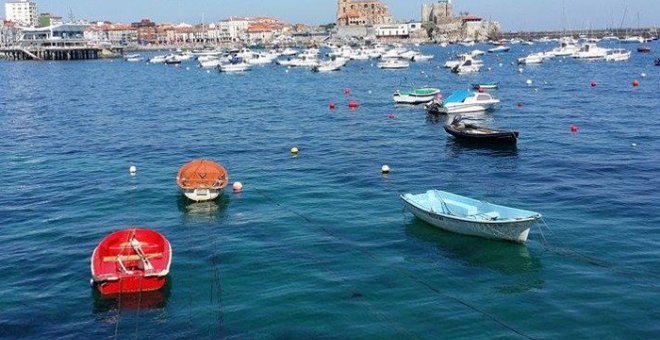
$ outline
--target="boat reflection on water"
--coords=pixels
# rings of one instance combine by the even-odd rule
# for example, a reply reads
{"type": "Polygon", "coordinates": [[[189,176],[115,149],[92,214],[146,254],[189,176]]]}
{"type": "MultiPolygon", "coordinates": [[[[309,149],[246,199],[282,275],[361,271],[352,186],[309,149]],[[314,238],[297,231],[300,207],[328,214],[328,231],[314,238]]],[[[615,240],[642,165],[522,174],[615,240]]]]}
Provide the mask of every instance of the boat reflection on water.
{"type": "Polygon", "coordinates": [[[115,311],[128,311],[155,310],[166,309],[171,292],[172,283],[171,276],[168,276],[164,287],[159,290],[155,291],[132,293],[128,293],[105,296],[101,295],[96,289],[92,288],[93,301],[93,314],[102,314],[115,311]]]}
{"type": "Polygon", "coordinates": [[[501,242],[452,233],[429,225],[418,219],[414,219],[405,225],[405,232],[407,237],[417,242],[421,241],[432,246],[439,251],[437,255],[458,261],[470,267],[484,268],[503,275],[500,279],[492,281],[497,285],[493,288],[499,292],[507,294],[527,291],[537,289],[542,289],[544,282],[541,277],[542,265],[540,258],[534,255],[525,245],[501,242]]]}
{"type": "Polygon", "coordinates": [[[197,202],[191,201],[182,195],[179,195],[177,203],[179,210],[183,213],[185,217],[201,222],[206,221],[214,221],[222,219],[226,213],[230,201],[226,193],[221,193],[217,199],[211,201],[197,202]]]}
{"type": "Polygon", "coordinates": [[[518,157],[518,149],[516,144],[509,145],[505,144],[487,144],[460,142],[456,141],[453,137],[447,135],[446,149],[450,157],[454,158],[465,152],[476,152],[480,154],[486,153],[490,156],[511,157],[518,157]]]}

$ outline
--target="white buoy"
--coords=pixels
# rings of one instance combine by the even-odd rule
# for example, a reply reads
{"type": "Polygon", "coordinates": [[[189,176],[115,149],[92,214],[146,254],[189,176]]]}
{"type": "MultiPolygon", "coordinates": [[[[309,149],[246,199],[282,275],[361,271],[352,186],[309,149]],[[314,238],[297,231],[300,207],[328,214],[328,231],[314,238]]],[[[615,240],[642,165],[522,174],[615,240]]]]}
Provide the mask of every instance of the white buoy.
{"type": "Polygon", "coordinates": [[[389,174],[390,170],[390,167],[387,165],[383,165],[381,169],[382,173],[385,174],[389,174]]]}
{"type": "Polygon", "coordinates": [[[186,70],[190,70],[190,67],[186,67],[186,70]]]}
{"type": "Polygon", "coordinates": [[[504,65],[501,63],[499,63],[499,67],[502,67],[504,65]]]}
{"type": "Polygon", "coordinates": [[[527,79],[526,82],[527,85],[530,86],[534,83],[533,82],[531,79],[527,79]]]}
{"type": "Polygon", "coordinates": [[[638,145],[636,143],[632,143],[631,145],[632,147],[636,147],[638,145]]]}
{"type": "Polygon", "coordinates": [[[135,176],[137,172],[137,170],[136,166],[132,165],[129,168],[129,173],[131,176],[135,176]]]}
{"type": "Polygon", "coordinates": [[[520,73],[523,73],[524,69],[522,67],[518,69],[519,74],[520,73]]]}
{"type": "Polygon", "coordinates": [[[489,66],[488,71],[491,71],[493,69],[490,67],[489,66]]]}
{"type": "Polygon", "coordinates": [[[372,91],[370,90],[369,89],[368,94],[372,94],[372,91]]]}
{"type": "Polygon", "coordinates": [[[643,78],[647,77],[646,76],[646,73],[641,73],[640,77],[641,76],[643,78]]]}
{"type": "Polygon", "coordinates": [[[233,186],[232,187],[233,192],[238,193],[242,192],[243,188],[243,184],[240,182],[234,182],[233,186]]]}
{"type": "Polygon", "coordinates": [[[208,73],[210,73],[210,70],[205,71],[208,73]]]}
{"type": "Polygon", "coordinates": [[[289,73],[289,69],[287,69],[286,68],[285,73],[289,73]]]}
{"type": "Polygon", "coordinates": [[[296,147],[292,147],[290,150],[291,154],[296,155],[299,153],[299,149],[296,147]]]}

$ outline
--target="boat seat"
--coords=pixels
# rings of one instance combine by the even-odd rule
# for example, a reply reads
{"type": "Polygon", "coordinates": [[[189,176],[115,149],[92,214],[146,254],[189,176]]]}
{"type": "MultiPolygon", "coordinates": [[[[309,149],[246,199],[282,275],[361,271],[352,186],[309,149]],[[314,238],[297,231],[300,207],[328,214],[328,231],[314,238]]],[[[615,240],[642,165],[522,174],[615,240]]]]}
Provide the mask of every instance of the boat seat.
{"type": "MultiPolygon", "coordinates": [[[[103,257],[103,262],[118,262],[119,260],[124,261],[138,261],[142,259],[140,255],[125,255],[121,256],[109,256],[103,257]]],[[[163,253],[152,253],[148,254],[145,254],[148,259],[159,258],[163,257],[163,253]]]]}
{"type": "Polygon", "coordinates": [[[478,209],[474,206],[464,203],[456,201],[446,198],[439,197],[434,191],[428,191],[427,195],[432,204],[432,209],[445,212],[453,215],[464,216],[474,215],[478,213],[478,209]]]}

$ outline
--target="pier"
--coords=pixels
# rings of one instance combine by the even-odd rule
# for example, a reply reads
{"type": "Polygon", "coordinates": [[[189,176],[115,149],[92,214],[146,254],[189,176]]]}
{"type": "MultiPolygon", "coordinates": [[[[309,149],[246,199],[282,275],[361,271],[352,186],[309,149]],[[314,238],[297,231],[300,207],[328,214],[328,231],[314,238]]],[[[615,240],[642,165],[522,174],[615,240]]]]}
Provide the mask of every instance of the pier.
{"type": "Polygon", "coordinates": [[[579,30],[546,31],[518,32],[507,32],[501,33],[501,38],[508,39],[539,39],[544,37],[557,39],[563,37],[570,36],[574,37],[585,36],[592,38],[601,38],[609,36],[614,36],[622,38],[626,36],[641,36],[647,38],[658,36],[658,28],[653,27],[651,28],[631,28],[609,29],[579,30]]]}
{"type": "Polygon", "coordinates": [[[18,61],[23,60],[82,60],[97,59],[100,57],[102,49],[94,47],[66,47],[44,48],[32,48],[18,47],[0,48],[0,52],[5,59],[18,61]]]}

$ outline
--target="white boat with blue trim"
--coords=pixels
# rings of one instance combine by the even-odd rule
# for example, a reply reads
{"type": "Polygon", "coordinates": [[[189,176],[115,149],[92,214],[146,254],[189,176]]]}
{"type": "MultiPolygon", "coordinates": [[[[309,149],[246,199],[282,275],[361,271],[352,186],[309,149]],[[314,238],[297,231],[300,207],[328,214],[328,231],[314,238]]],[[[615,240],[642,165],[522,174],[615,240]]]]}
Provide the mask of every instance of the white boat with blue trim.
{"type": "Polygon", "coordinates": [[[439,190],[430,190],[425,193],[419,194],[409,194],[401,195],[405,208],[418,218],[432,225],[445,230],[461,234],[520,243],[526,242],[531,228],[542,216],[540,213],[514,208],[497,205],[439,190]]]}

